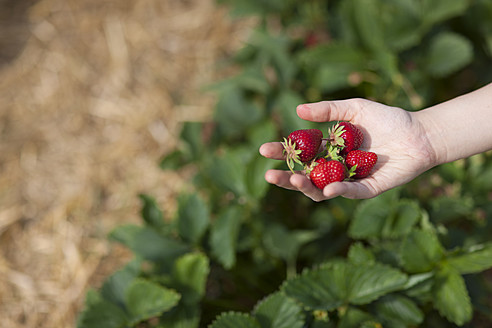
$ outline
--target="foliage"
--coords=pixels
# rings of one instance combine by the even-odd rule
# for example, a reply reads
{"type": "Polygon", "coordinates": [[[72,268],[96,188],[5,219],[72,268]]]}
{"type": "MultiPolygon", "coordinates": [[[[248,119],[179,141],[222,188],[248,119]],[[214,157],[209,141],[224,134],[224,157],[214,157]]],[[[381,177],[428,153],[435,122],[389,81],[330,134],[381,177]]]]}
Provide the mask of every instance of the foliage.
{"type": "Polygon", "coordinates": [[[295,114],[295,107],[302,102],[345,97],[365,97],[414,111],[483,85],[492,75],[492,2],[485,0],[346,0],[342,1],[246,0],[227,0],[234,14],[257,15],[261,19],[248,44],[228,63],[240,67],[240,73],[213,86],[218,98],[213,122],[188,122],[183,126],[180,147],[162,160],[161,168],[175,170],[191,164],[198,169],[193,181],[197,192],[180,196],[176,218],[165,218],[152,196],[142,195],[142,225],[123,225],[112,231],[110,238],[128,247],[135,255],[134,260],[108,278],[99,291],[91,290],[87,295],[85,308],[78,318],[78,327],[260,327],[441,327],[460,326],[487,327],[492,321],[490,306],[492,251],[492,208],[490,200],[492,187],[492,155],[486,153],[435,168],[409,184],[372,199],[361,201],[340,198],[321,203],[314,203],[296,193],[269,186],[263,179],[265,170],[284,165],[258,156],[257,148],[266,141],[279,140],[293,130],[312,126],[326,130],[328,124],[302,122],[295,114]]]}

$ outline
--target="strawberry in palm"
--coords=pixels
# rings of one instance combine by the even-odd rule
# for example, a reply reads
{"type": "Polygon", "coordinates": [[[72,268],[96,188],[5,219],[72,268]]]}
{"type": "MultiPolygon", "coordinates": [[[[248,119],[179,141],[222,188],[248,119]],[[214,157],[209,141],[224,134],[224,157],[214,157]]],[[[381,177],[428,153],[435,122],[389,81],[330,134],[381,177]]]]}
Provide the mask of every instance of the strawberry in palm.
{"type": "Polygon", "coordinates": [[[367,177],[375,165],[377,161],[378,157],[376,153],[360,150],[353,150],[348,153],[345,160],[347,167],[353,174],[353,178],[362,178],[367,177]]]}
{"type": "Polygon", "coordinates": [[[318,188],[322,190],[327,185],[331,183],[339,181],[343,181],[346,177],[346,169],[344,165],[339,161],[335,160],[326,160],[325,158],[321,158],[316,161],[314,168],[310,171],[309,176],[314,185],[318,188]]]}
{"type": "Polygon", "coordinates": [[[329,134],[330,142],[329,146],[329,150],[330,154],[335,154],[333,153],[344,155],[348,154],[350,151],[358,149],[362,145],[363,139],[363,134],[356,126],[349,122],[341,122],[336,124],[330,129],[329,134]]]}
{"type": "Polygon", "coordinates": [[[294,131],[282,142],[284,148],[284,152],[289,169],[293,172],[294,162],[301,164],[301,165],[310,161],[317,155],[322,141],[323,135],[322,131],[318,129],[303,129],[294,131]]]}

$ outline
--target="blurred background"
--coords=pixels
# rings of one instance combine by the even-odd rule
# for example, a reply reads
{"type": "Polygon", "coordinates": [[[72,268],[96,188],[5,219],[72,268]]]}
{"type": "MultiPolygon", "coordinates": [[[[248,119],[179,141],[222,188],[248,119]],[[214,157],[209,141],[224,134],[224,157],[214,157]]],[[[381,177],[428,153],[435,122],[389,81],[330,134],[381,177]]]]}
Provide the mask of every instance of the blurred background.
{"type": "Polygon", "coordinates": [[[0,315],[3,327],[71,327],[82,304],[88,286],[97,287],[106,276],[128,260],[128,251],[107,241],[106,234],[118,223],[136,221],[140,204],[137,194],[144,191],[154,194],[165,212],[174,212],[175,194],[187,186],[188,172],[163,171],[158,168],[158,160],[174,147],[181,121],[201,121],[210,115],[214,100],[212,94],[204,93],[200,89],[218,78],[216,63],[229,56],[246,39],[254,19],[231,20],[224,9],[219,7],[212,0],[0,0],[0,315]]]}
{"type": "MultiPolygon", "coordinates": [[[[488,243],[474,272],[484,271],[481,275],[455,276],[463,290],[445,286],[454,292],[471,297],[450,297],[458,303],[447,303],[447,294],[433,301],[437,309],[428,306],[434,290],[423,291],[421,318],[410,317],[410,324],[436,328],[470,321],[473,328],[490,326],[492,227],[492,152],[437,167],[400,189],[374,200],[357,201],[340,198],[317,204],[295,193],[269,186],[263,179],[263,171],[283,164],[260,157],[256,149],[265,141],[279,140],[293,130],[316,125],[300,120],[293,110],[299,103],[358,96],[416,111],[489,84],[492,76],[492,2],[488,0],[309,0],[0,0],[0,313],[3,327],[73,327],[89,289],[99,289],[106,279],[134,256],[129,250],[107,240],[108,233],[121,224],[145,221],[143,226],[119,229],[112,239],[131,247],[136,255],[157,263],[140,265],[133,278],[146,277],[162,269],[154,254],[174,262],[174,253],[162,254],[161,244],[131,235],[131,231],[153,232],[154,240],[171,240],[207,263],[199,301],[189,314],[184,297],[176,318],[160,318],[164,320],[190,320],[190,326],[209,323],[221,311],[249,311],[257,301],[276,290],[287,276],[337,256],[345,256],[352,240],[379,237],[383,249],[371,249],[384,264],[400,258],[401,238],[386,240],[385,230],[367,235],[354,235],[348,228],[353,222],[407,220],[409,229],[419,221],[431,223],[451,257],[456,247],[472,247],[488,243]],[[155,197],[153,221],[141,213],[141,192],[155,197]],[[206,223],[193,239],[187,228],[201,220],[206,223]],[[163,231],[160,219],[178,216],[178,225],[170,224],[163,231]],[[192,202],[178,196],[193,193],[192,202]],[[399,211],[408,205],[413,211],[399,211]]],[[[91,324],[94,312],[103,321],[112,315],[89,303],[83,324],[91,324]]],[[[103,294],[128,288],[130,279],[118,277],[103,294]]],[[[410,230],[393,235],[406,237],[410,230]]],[[[328,122],[315,127],[328,128],[328,122]]],[[[168,277],[160,276],[162,286],[168,277]]]]}

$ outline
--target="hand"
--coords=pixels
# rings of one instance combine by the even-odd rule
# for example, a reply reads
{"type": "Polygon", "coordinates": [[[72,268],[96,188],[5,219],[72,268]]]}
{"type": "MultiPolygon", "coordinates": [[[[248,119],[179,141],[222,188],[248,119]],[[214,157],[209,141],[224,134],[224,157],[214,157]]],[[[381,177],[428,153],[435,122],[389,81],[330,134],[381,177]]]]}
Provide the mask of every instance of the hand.
{"type": "MultiPolygon", "coordinates": [[[[322,190],[315,187],[306,175],[299,173],[293,174],[289,171],[275,170],[266,171],[265,178],[268,182],[287,189],[300,191],[315,201],[320,201],[340,196],[353,199],[372,198],[390,189],[410,181],[420,174],[436,164],[436,155],[428,140],[424,126],[412,112],[363,99],[347,99],[349,100],[325,101],[316,103],[299,105],[297,109],[298,116],[303,119],[315,122],[342,121],[349,121],[361,129],[364,135],[364,140],[361,149],[374,152],[378,155],[378,161],[370,176],[357,180],[331,183],[322,190]]],[[[260,148],[260,154],[268,158],[280,160],[284,159],[282,145],[278,142],[264,143],[260,148]]]]}

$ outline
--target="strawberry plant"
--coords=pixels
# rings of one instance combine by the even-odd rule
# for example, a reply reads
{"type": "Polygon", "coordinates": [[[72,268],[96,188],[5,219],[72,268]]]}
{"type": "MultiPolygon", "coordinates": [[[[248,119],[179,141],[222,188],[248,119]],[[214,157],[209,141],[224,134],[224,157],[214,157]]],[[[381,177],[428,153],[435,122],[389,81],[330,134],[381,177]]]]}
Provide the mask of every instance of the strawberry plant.
{"type": "MultiPolygon", "coordinates": [[[[364,97],[411,110],[418,110],[461,94],[490,81],[492,46],[492,3],[487,0],[397,0],[294,1],[290,0],[223,0],[234,15],[255,15],[260,19],[248,42],[229,62],[240,70],[238,74],[210,87],[218,96],[213,122],[188,122],[183,125],[180,146],[161,161],[164,170],[177,170],[187,166],[195,166],[194,192],[181,195],[175,217],[165,217],[152,196],[142,194],[142,224],[118,226],[110,235],[111,239],[128,247],[134,254],[134,260],[107,278],[101,288],[89,291],[77,324],[79,328],[146,327],[317,327],[487,327],[491,326],[492,210],[492,153],[485,153],[434,168],[408,184],[372,199],[360,201],[339,198],[317,204],[298,193],[270,186],[263,180],[264,171],[275,167],[287,169],[285,163],[266,159],[258,155],[258,147],[264,142],[278,140],[295,130],[318,129],[325,132],[333,126],[328,123],[309,123],[298,119],[295,109],[298,104],[310,101],[351,97],[364,97]]],[[[360,155],[349,153],[349,164],[365,162],[360,155]]],[[[335,131],[333,141],[344,137],[335,131]]]]}

